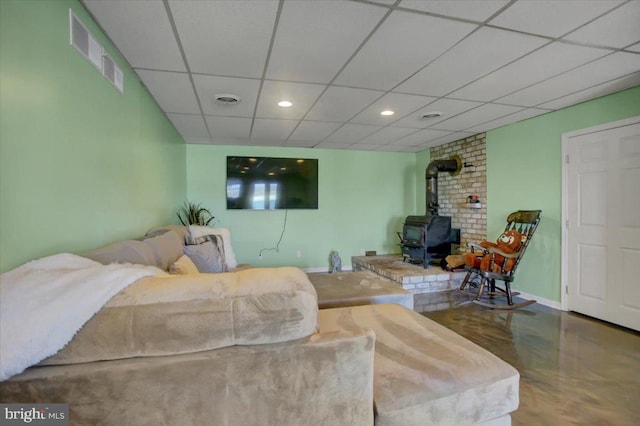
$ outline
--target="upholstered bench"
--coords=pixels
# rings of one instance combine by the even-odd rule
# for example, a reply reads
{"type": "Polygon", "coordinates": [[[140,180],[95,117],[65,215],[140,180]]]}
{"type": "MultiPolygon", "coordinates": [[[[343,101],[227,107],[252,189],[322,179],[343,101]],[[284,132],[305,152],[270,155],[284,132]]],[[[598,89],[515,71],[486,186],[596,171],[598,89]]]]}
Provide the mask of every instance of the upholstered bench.
{"type": "Polygon", "coordinates": [[[318,296],[318,305],[320,309],[328,308],[388,303],[394,303],[402,305],[410,309],[414,308],[414,300],[413,295],[396,283],[381,277],[369,271],[360,272],[344,272],[328,274],[309,274],[309,279],[315,288],[318,296]]]}
{"type": "Polygon", "coordinates": [[[318,311],[320,332],[354,330],[362,327],[372,329],[376,336],[374,362],[374,398],[376,426],[449,425],[481,424],[486,425],[510,425],[510,413],[519,406],[519,374],[516,369],[489,352],[450,330],[421,315],[395,304],[372,305],[332,309],[318,311]]]}

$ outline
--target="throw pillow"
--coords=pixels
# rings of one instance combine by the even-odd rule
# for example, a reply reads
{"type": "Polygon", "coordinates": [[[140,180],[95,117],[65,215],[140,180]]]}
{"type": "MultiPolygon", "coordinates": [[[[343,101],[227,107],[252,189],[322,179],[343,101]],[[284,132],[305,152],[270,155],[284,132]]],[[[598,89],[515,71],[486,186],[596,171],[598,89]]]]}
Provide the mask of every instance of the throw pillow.
{"type": "Polygon", "coordinates": [[[225,228],[214,228],[203,226],[190,225],[189,228],[189,233],[193,239],[210,235],[217,235],[222,237],[226,263],[229,268],[235,268],[238,264],[232,247],[230,233],[229,229],[225,228]]]}
{"type": "Polygon", "coordinates": [[[187,255],[183,255],[173,263],[169,268],[170,274],[177,275],[193,274],[197,274],[199,271],[197,267],[187,255]]]}
{"type": "Polygon", "coordinates": [[[191,259],[196,266],[199,272],[207,272],[211,273],[222,272],[227,272],[228,268],[225,259],[221,238],[213,234],[208,236],[194,239],[188,236],[186,242],[184,249],[184,253],[191,259]]]}
{"type": "Polygon", "coordinates": [[[167,272],[171,264],[183,254],[183,245],[177,233],[173,231],[168,231],[166,233],[152,237],[143,239],[142,241],[145,245],[149,246],[154,254],[156,262],[154,265],[167,272]]]}

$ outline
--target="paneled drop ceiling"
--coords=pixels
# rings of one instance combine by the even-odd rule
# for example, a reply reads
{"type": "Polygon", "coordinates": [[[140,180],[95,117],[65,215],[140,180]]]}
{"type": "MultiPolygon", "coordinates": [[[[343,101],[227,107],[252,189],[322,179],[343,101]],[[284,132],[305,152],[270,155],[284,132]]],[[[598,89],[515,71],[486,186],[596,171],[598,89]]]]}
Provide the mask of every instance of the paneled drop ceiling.
{"type": "Polygon", "coordinates": [[[87,8],[125,57],[188,144],[276,146],[409,152],[415,152],[628,88],[640,84],[640,0],[557,0],[553,1],[531,0],[374,0],[370,1],[292,0],[82,0],[87,8]],[[239,96],[240,103],[222,106],[214,101],[219,94],[239,96]],[[283,99],[294,104],[285,109],[276,105],[283,99]],[[443,115],[429,119],[422,116],[436,111],[443,115]],[[382,110],[394,110],[394,115],[379,115],[382,110]]]}

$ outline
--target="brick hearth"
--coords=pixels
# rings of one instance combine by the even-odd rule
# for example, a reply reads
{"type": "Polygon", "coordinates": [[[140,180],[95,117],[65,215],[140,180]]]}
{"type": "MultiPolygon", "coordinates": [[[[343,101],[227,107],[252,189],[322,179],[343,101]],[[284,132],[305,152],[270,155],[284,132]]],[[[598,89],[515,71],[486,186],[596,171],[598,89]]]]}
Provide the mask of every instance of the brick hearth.
{"type": "Polygon", "coordinates": [[[352,267],[354,271],[359,271],[368,270],[388,279],[396,282],[404,288],[414,294],[432,293],[452,290],[458,287],[464,277],[465,272],[453,272],[443,271],[439,266],[432,266],[426,269],[421,266],[403,262],[401,255],[391,254],[393,255],[367,256],[352,256],[352,267]]]}

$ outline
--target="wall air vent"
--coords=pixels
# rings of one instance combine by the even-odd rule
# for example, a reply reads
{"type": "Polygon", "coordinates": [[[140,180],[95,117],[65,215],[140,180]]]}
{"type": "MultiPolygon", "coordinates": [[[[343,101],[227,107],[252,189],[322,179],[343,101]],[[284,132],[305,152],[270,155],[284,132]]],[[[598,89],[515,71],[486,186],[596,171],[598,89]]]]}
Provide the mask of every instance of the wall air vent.
{"type": "Polygon", "coordinates": [[[109,55],[105,54],[102,56],[103,61],[103,75],[123,94],[124,86],[123,88],[124,81],[123,74],[119,67],[115,63],[109,55]]]}
{"type": "Polygon", "coordinates": [[[70,9],[69,11],[70,21],[70,44],[88,60],[120,93],[124,93],[124,76],[122,71],[111,57],[105,51],[103,47],[95,38],[87,28],[70,9]]]}

